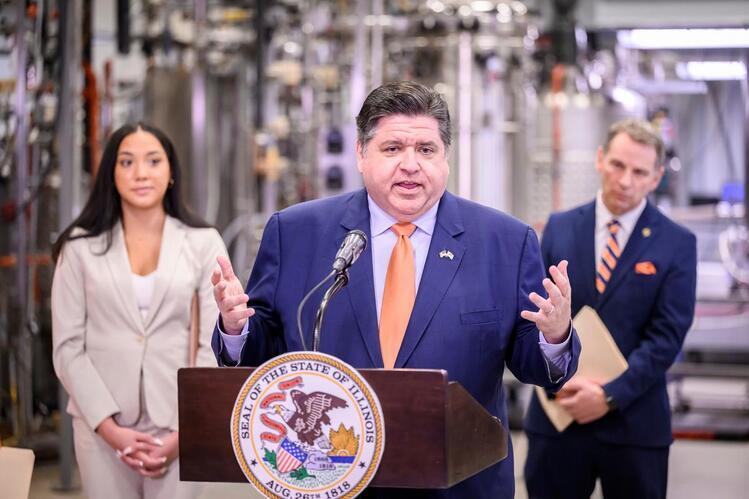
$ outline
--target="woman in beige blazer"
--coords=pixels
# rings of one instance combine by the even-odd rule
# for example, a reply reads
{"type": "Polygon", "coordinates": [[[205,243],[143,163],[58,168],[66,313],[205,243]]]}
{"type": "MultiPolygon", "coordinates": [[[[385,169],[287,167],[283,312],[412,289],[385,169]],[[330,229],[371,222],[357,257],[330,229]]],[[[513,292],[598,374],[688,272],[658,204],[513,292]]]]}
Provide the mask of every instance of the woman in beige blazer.
{"type": "Polygon", "coordinates": [[[195,497],[199,492],[193,484],[179,482],[178,459],[177,370],[190,364],[191,303],[196,295],[199,306],[199,337],[195,365],[215,366],[209,342],[217,314],[209,278],[218,255],[226,255],[226,248],[218,232],[189,212],[180,196],[181,174],[173,145],[160,130],[143,124],[127,125],[114,132],[105,149],[91,195],[79,218],[61,234],[52,251],[57,263],[52,290],[54,369],[71,398],[67,410],[73,417],[76,454],[85,491],[93,499],[195,497]]]}

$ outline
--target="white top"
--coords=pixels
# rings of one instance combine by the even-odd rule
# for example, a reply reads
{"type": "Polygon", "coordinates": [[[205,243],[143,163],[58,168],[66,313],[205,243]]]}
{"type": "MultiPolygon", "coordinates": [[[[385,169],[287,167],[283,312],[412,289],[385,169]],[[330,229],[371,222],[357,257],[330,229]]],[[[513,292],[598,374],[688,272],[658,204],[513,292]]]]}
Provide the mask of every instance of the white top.
{"type": "Polygon", "coordinates": [[[622,253],[636,224],[646,205],[646,200],[644,199],[633,209],[619,216],[614,216],[606,207],[602,199],[602,193],[599,189],[596,200],[595,215],[595,258],[594,267],[597,267],[598,263],[601,259],[602,252],[606,245],[609,235],[608,222],[614,219],[618,220],[620,227],[616,235],[616,241],[622,253]]]}
{"type": "Polygon", "coordinates": [[[142,319],[145,320],[149,311],[153,295],[156,275],[155,271],[147,275],[143,276],[131,272],[132,281],[136,299],[136,303],[142,319]]]}

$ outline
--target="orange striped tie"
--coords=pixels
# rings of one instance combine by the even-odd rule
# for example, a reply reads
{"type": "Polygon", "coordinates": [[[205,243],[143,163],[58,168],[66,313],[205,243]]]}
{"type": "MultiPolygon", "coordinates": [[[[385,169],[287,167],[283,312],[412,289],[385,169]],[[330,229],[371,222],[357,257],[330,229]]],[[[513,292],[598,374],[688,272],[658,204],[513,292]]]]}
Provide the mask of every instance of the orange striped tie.
{"type": "Polygon", "coordinates": [[[390,227],[399,237],[392,251],[387,271],[381,307],[381,312],[379,332],[382,355],[385,368],[393,368],[408,324],[415,300],[415,269],[413,248],[409,238],[416,228],[415,224],[407,223],[398,223],[390,227]]]}
{"type": "Polygon", "coordinates": [[[609,231],[609,236],[605,247],[602,253],[601,260],[598,264],[596,278],[596,287],[600,295],[603,293],[611,277],[612,272],[616,266],[621,250],[618,244],[616,236],[622,225],[615,219],[607,222],[607,227],[609,231]]]}

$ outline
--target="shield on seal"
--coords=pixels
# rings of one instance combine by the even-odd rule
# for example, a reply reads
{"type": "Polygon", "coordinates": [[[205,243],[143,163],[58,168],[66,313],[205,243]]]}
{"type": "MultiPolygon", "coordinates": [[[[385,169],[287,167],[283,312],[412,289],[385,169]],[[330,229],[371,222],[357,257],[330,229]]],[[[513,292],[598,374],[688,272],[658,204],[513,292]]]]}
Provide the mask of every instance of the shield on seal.
{"type": "Polygon", "coordinates": [[[305,461],[308,455],[304,450],[292,441],[287,438],[285,438],[278,447],[276,453],[276,465],[278,472],[285,473],[298,469],[305,461]]]}

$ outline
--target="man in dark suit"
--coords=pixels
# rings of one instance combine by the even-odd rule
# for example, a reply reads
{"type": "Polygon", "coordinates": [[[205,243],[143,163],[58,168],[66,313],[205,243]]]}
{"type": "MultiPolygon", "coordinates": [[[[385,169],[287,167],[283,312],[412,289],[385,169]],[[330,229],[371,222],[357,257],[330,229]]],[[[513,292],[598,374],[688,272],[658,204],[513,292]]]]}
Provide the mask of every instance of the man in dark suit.
{"type": "Polygon", "coordinates": [[[605,145],[599,149],[596,164],[602,183],[596,201],[550,217],[542,238],[542,256],[546,262],[568,259],[570,280],[575,291],[572,301],[573,316],[585,305],[596,309],[628,363],[628,367],[622,375],[605,384],[578,376],[573,377],[557,395],[557,400],[574,418],[572,425],[559,434],[552,426],[534,394],[525,423],[529,439],[529,452],[524,471],[530,498],[588,498],[593,491],[596,479],[600,478],[605,498],[665,498],[669,447],[672,441],[670,408],[666,388],[666,372],[677,356],[694,315],[696,276],[696,240],[692,233],[671,221],[645,199],[657,187],[663,173],[663,142],[646,121],[626,120],[611,126],[605,145]]]}
{"type": "MultiPolygon", "coordinates": [[[[329,303],[319,350],[338,357],[357,368],[445,368],[451,380],[459,381],[489,412],[507,423],[502,377],[505,362],[520,380],[557,390],[575,371],[580,342],[570,327],[571,292],[566,276],[566,261],[550,268],[551,279],[546,279],[534,230],[508,216],[445,192],[448,174],[447,153],[451,138],[449,112],[440,94],[413,82],[393,82],[377,88],[367,98],[358,117],[357,163],[366,188],[357,192],[296,205],[270,217],[245,294],[227,261],[221,259],[213,277],[215,297],[221,313],[212,344],[220,364],[257,365],[280,353],[304,349],[296,328],[296,310],[302,296],[328,273],[340,243],[352,228],[365,232],[370,244],[350,271],[350,284],[329,303]]],[[[512,498],[515,490],[512,457],[445,491],[374,489],[365,492],[366,497],[401,497],[512,498]]],[[[306,307],[302,321],[308,346],[315,307],[306,307]]]]}

